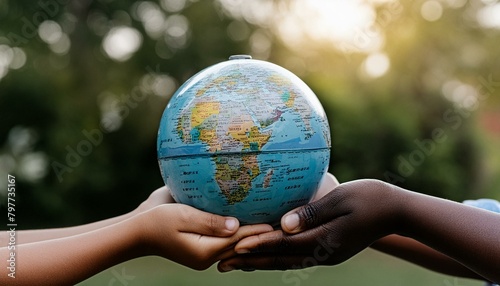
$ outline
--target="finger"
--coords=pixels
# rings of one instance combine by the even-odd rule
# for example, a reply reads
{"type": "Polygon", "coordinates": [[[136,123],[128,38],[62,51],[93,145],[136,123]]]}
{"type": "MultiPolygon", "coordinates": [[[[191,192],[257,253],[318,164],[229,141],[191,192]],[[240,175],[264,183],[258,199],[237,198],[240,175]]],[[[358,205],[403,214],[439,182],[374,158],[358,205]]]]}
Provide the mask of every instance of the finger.
{"type": "Polygon", "coordinates": [[[283,231],[279,230],[269,232],[251,236],[244,238],[237,243],[234,249],[235,249],[236,253],[241,254],[245,254],[251,252],[255,252],[259,250],[263,251],[272,250],[276,250],[273,246],[279,245],[284,235],[283,231]]]}
{"type": "Polygon", "coordinates": [[[226,237],[234,235],[239,227],[239,223],[237,219],[232,217],[226,217],[202,211],[186,205],[178,204],[181,219],[180,224],[179,231],[183,232],[187,232],[210,236],[226,237]]]}
{"type": "Polygon", "coordinates": [[[175,203],[175,200],[172,199],[170,188],[169,190],[168,186],[164,186],[157,189],[153,192],[151,194],[148,199],[148,201],[154,202],[165,203],[175,203]]]}
{"type": "Polygon", "coordinates": [[[235,252],[240,254],[266,252],[295,254],[304,254],[313,252],[317,248],[324,244],[321,232],[323,228],[316,228],[292,235],[285,233],[280,230],[264,233],[244,238],[235,245],[235,252]]]}
{"type": "Polygon", "coordinates": [[[284,231],[288,233],[298,233],[308,229],[311,229],[345,214],[349,211],[347,207],[338,204],[344,199],[345,195],[344,189],[340,185],[320,199],[293,210],[284,215],[281,220],[281,226],[284,231]]]}
{"type": "Polygon", "coordinates": [[[322,179],[318,190],[314,197],[311,199],[311,203],[320,199],[330,192],[339,185],[339,183],[337,179],[330,173],[326,173],[322,179]]]}
{"type": "Polygon", "coordinates": [[[221,260],[236,255],[235,249],[234,247],[237,242],[246,237],[257,235],[268,232],[273,231],[272,226],[265,224],[261,224],[257,225],[247,225],[239,228],[237,232],[232,236],[228,238],[224,238],[204,237],[204,239],[209,239],[211,242],[211,246],[215,252],[221,252],[216,258],[216,260],[221,260]]]}
{"type": "Polygon", "coordinates": [[[257,224],[255,225],[246,225],[239,228],[237,232],[233,235],[231,242],[233,244],[238,242],[243,239],[247,237],[258,235],[271,232],[274,230],[272,226],[267,224],[257,224]]]}
{"type": "Polygon", "coordinates": [[[214,259],[214,261],[218,261],[230,258],[236,256],[237,254],[234,250],[234,245],[232,245],[222,250],[218,256],[214,259]]]}
{"type": "MultiPolygon", "coordinates": [[[[318,190],[310,202],[313,202],[318,200],[324,197],[324,196],[332,191],[339,185],[339,183],[335,176],[330,173],[326,173],[322,179],[318,190]]],[[[301,208],[300,207],[298,207],[288,212],[291,213],[301,208]]]]}
{"type": "Polygon", "coordinates": [[[337,187],[339,184],[340,186],[340,184],[337,178],[332,174],[328,172],[327,175],[334,181],[332,182],[334,185],[334,187],[337,187]]]}
{"type": "Polygon", "coordinates": [[[176,202],[171,193],[171,190],[167,187],[169,186],[166,186],[165,197],[166,203],[176,203],[176,202]]]}
{"type": "Polygon", "coordinates": [[[247,225],[242,227],[231,237],[230,244],[236,244],[241,241],[245,239],[262,235],[266,233],[270,233],[273,232],[273,227],[269,225],[265,224],[260,224],[258,225],[247,225]]]}
{"type": "Polygon", "coordinates": [[[315,266],[321,263],[313,257],[304,255],[272,255],[252,254],[250,255],[238,255],[219,262],[217,267],[220,272],[226,272],[234,270],[242,270],[246,271],[259,270],[277,270],[298,269],[315,266]]]}

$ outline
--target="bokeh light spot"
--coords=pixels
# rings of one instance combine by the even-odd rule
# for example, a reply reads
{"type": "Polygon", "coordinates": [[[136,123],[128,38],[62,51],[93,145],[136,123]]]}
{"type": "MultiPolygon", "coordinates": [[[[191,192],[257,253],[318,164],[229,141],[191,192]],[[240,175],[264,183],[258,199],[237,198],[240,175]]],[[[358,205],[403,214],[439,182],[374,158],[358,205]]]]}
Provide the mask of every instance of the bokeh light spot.
{"type": "Polygon", "coordinates": [[[489,28],[493,28],[500,29],[500,3],[495,4],[491,5],[481,8],[477,13],[477,19],[478,23],[484,27],[489,28]]]}
{"type": "Polygon", "coordinates": [[[25,179],[29,181],[36,181],[46,176],[49,170],[48,165],[48,159],[46,155],[42,152],[34,152],[23,155],[19,163],[19,172],[21,176],[25,179]]]}
{"type": "Polygon", "coordinates": [[[62,36],[63,34],[61,27],[58,23],[50,20],[47,20],[40,24],[40,25],[38,29],[38,33],[41,39],[48,44],[54,44],[58,42],[62,36]]]}
{"type": "Polygon", "coordinates": [[[50,44],[50,48],[54,53],[62,55],[67,54],[71,46],[71,42],[69,38],[64,32],[57,42],[50,44]]]}
{"type": "Polygon", "coordinates": [[[254,32],[250,38],[250,43],[252,54],[256,56],[257,58],[266,59],[269,57],[271,50],[272,45],[271,41],[264,31],[260,30],[258,30],[254,32]]]}
{"type": "Polygon", "coordinates": [[[248,38],[250,31],[248,25],[241,21],[236,20],[230,23],[227,28],[227,33],[230,38],[235,41],[242,41],[248,38]]]}
{"type": "Polygon", "coordinates": [[[136,12],[137,17],[143,24],[145,29],[148,36],[154,39],[160,38],[164,30],[165,22],[166,21],[164,12],[160,8],[156,3],[148,2],[142,2],[137,5],[136,12]]]}
{"type": "Polygon", "coordinates": [[[5,45],[0,45],[0,67],[5,67],[5,68],[9,66],[13,60],[14,56],[14,52],[13,51],[9,46],[5,45]]]}
{"type": "Polygon", "coordinates": [[[167,11],[173,13],[179,12],[185,8],[186,4],[186,0],[161,0],[160,3],[161,6],[167,11]]]}
{"type": "Polygon", "coordinates": [[[176,49],[180,49],[185,47],[187,43],[188,38],[189,26],[189,20],[184,16],[179,14],[168,17],[165,23],[166,28],[164,38],[165,36],[165,43],[171,48],[176,49]]]}
{"type": "Polygon", "coordinates": [[[423,3],[421,7],[421,14],[424,19],[431,22],[439,20],[441,17],[443,12],[443,8],[441,4],[439,2],[432,0],[423,3]]]}
{"type": "Polygon", "coordinates": [[[19,69],[25,65],[27,59],[26,55],[22,49],[17,47],[13,47],[15,48],[12,48],[13,54],[13,58],[9,66],[12,69],[19,69]]]}
{"type": "Polygon", "coordinates": [[[142,37],[140,33],[136,29],[129,27],[124,26],[120,26],[111,29],[106,35],[103,41],[103,46],[104,50],[109,57],[114,60],[119,61],[126,61],[139,49],[142,44],[142,37]]]}
{"type": "Polygon", "coordinates": [[[383,76],[389,70],[390,66],[390,61],[387,55],[383,53],[373,53],[375,54],[370,54],[366,59],[363,65],[366,75],[372,78],[377,78],[383,76]]]}

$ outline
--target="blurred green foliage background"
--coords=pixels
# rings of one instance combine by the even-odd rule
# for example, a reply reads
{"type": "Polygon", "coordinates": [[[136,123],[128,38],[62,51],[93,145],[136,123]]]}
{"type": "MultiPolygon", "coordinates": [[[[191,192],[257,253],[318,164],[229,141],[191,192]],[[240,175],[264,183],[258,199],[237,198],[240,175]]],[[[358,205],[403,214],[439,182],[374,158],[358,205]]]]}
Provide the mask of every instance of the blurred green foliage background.
{"type": "Polygon", "coordinates": [[[231,54],[246,54],[281,65],[298,75],[315,91],[327,112],[332,130],[332,155],[330,170],[341,182],[366,177],[382,179],[412,190],[460,201],[469,198],[489,197],[500,199],[500,73],[498,41],[500,34],[500,3],[496,0],[410,0],[304,1],[266,0],[254,1],[232,0],[208,1],[182,0],[140,1],[88,0],[42,0],[35,2],[0,0],[0,204],[3,210],[6,202],[7,173],[17,177],[17,223],[24,228],[40,228],[80,224],[121,214],[134,208],[162,183],[156,159],[156,137],[160,116],[171,95],[184,81],[203,68],[227,59],[231,54]]]}

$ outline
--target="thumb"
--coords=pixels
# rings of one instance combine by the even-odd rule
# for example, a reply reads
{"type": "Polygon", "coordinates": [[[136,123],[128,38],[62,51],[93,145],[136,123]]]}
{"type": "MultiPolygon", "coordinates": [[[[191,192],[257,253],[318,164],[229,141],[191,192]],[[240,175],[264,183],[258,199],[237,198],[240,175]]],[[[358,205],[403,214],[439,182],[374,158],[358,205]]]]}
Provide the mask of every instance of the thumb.
{"type": "Polygon", "coordinates": [[[300,232],[304,230],[302,226],[305,224],[301,222],[301,219],[298,213],[299,213],[301,208],[303,208],[304,207],[299,207],[285,214],[281,219],[281,226],[282,230],[288,233],[296,233],[300,232]]]}
{"type": "Polygon", "coordinates": [[[323,220],[321,218],[322,214],[317,205],[320,200],[295,209],[285,214],[281,219],[281,227],[284,232],[291,233],[298,233],[303,231],[309,229],[313,228],[319,224],[318,222],[323,220]]]}
{"type": "Polygon", "coordinates": [[[182,221],[181,231],[195,233],[203,235],[216,236],[231,236],[237,231],[239,227],[239,223],[237,219],[233,217],[225,217],[218,215],[206,212],[187,206],[182,206],[184,213],[182,221]]]}
{"type": "Polygon", "coordinates": [[[330,220],[335,216],[335,205],[338,200],[337,192],[332,191],[320,199],[295,209],[285,214],[281,220],[281,226],[284,231],[291,234],[298,233],[313,228],[330,220]]]}

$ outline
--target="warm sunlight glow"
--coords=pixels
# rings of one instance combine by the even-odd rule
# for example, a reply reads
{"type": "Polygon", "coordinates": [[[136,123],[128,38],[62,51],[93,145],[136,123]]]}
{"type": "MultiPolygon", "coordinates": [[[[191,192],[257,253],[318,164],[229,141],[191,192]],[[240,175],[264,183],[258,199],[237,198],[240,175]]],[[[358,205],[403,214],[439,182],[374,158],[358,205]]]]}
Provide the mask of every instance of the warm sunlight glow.
{"type": "Polygon", "coordinates": [[[361,30],[372,24],[375,18],[375,14],[371,6],[359,1],[342,1],[320,0],[312,0],[308,1],[301,1],[293,2],[295,5],[294,9],[295,17],[300,18],[301,22],[306,32],[316,39],[332,39],[342,41],[349,41],[356,32],[361,30]]]}
{"type": "Polygon", "coordinates": [[[278,28],[278,33],[282,40],[292,48],[302,47],[311,41],[333,45],[342,50],[357,51],[373,51],[379,49],[381,45],[381,35],[378,30],[373,27],[376,16],[375,12],[372,6],[363,1],[341,1],[319,0],[312,0],[308,1],[295,1],[289,2],[289,10],[280,17],[275,23],[278,28]]]}
{"type": "MultiPolygon", "coordinates": [[[[330,45],[345,52],[362,52],[369,53],[378,51],[382,48],[384,41],[380,28],[376,24],[376,14],[373,1],[359,0],[344,1],[320,0],[296,1],[284,1],[274,5],[269,5],[269,1],[258,0],[254,1],[220,0],[224,11],[236,18],[242,18],[252,23],[271,28],[286,45],[295,50],[303,51],[313,44],[323,44],[330,45]],[[262,11],[256,15],[255,11],[262,11]]],[[[377,0],[382,3],[388,0],[377,0]]]]}
{"type": "Polygon", "coordinates": [[[487,28],[493,28],[500,29],[500,3],[489,5],[481,9],[477,12],[477,19],[480,25],[487,28]]]}

